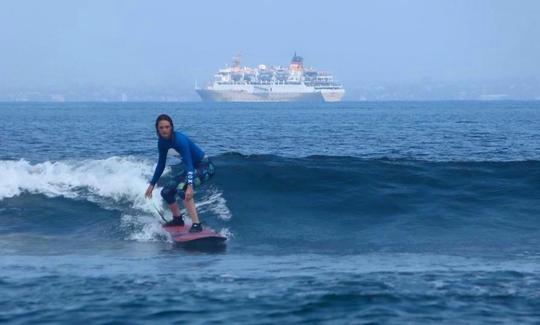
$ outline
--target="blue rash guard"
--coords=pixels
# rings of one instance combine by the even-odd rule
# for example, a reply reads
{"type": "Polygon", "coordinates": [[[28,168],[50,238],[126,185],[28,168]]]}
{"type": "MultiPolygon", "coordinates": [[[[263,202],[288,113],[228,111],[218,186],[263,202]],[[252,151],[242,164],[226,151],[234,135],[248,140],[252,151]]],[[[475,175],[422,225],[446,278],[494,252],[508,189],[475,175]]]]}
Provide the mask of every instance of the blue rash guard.
{"type": "Polygon", "coordinates": [[[154,187],[164,170],[168,151],[171,148],[175,149],[181,156],[186,174],[185,182],[188,184],[193,184],[194,166],[198,165],[205,156],[204,152],[184,134],[178,131],[174,131],[170,139],[165,139],[159,136],[158,143],[159,159],[153,176],[150,184],[154,187]]]}

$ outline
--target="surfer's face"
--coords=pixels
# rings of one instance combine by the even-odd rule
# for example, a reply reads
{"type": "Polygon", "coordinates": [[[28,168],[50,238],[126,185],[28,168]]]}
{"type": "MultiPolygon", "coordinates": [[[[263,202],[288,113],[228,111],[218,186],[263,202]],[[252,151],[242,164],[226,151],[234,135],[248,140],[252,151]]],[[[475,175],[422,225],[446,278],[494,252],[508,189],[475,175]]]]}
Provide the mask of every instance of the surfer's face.
{"type": "Polygon", "coordinates": [[[158,124],[158,131],[161,137],[167,139],[169,139],[171,135],[171,124],[166,120],[160,120],[158,124]]]}

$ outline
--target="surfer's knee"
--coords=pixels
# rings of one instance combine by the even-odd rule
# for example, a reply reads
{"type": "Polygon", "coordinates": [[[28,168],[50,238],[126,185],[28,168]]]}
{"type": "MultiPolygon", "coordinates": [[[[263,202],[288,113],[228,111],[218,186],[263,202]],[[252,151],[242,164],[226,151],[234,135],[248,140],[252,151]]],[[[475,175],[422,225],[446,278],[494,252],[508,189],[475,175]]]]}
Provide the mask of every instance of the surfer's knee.
{"type": "Polygon", "coordinates": [[[164,187],[161,191],[161,195],[164,200],[169,204],[171,204],[175,202],[175,199],[176,189],[172,187],[164,187]]]}

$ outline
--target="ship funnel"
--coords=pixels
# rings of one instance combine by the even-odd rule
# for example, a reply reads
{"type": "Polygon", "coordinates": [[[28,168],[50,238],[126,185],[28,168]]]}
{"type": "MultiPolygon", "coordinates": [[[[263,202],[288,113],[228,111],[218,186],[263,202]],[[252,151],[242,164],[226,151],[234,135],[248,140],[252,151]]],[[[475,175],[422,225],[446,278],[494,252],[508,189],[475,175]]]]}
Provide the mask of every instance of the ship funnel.
{"type": "Polygon", "coordinates": [[[289,70],[292,72],[297,71],[303,71],[303,58],[297,55],[296,52],[295,52],[293,57],[289,66],[289,70]]]}

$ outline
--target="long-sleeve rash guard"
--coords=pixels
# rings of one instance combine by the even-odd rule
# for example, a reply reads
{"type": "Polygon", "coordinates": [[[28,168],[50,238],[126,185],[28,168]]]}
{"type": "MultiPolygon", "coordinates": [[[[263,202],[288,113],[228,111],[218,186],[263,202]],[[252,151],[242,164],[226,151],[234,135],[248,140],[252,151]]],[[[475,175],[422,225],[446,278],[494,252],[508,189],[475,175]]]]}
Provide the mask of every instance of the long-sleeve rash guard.
{"type": "Polygon", "coordinates": [[[204,152],[193,142],[185,135],[178,131],[174,131],[172,135],[171,139],[165,139],[159,136],[158,143],[159,159],[153,176],[151,181],[151,185],[155,186],[155,185],[162,174],[165,167],[168,150],[171,148],[175,149],[181,156],[185,171],[186,171],[186,178],[185,180],[187,184],[193,184],[194,165],[197,165],[204,157],[204,152]]]}

